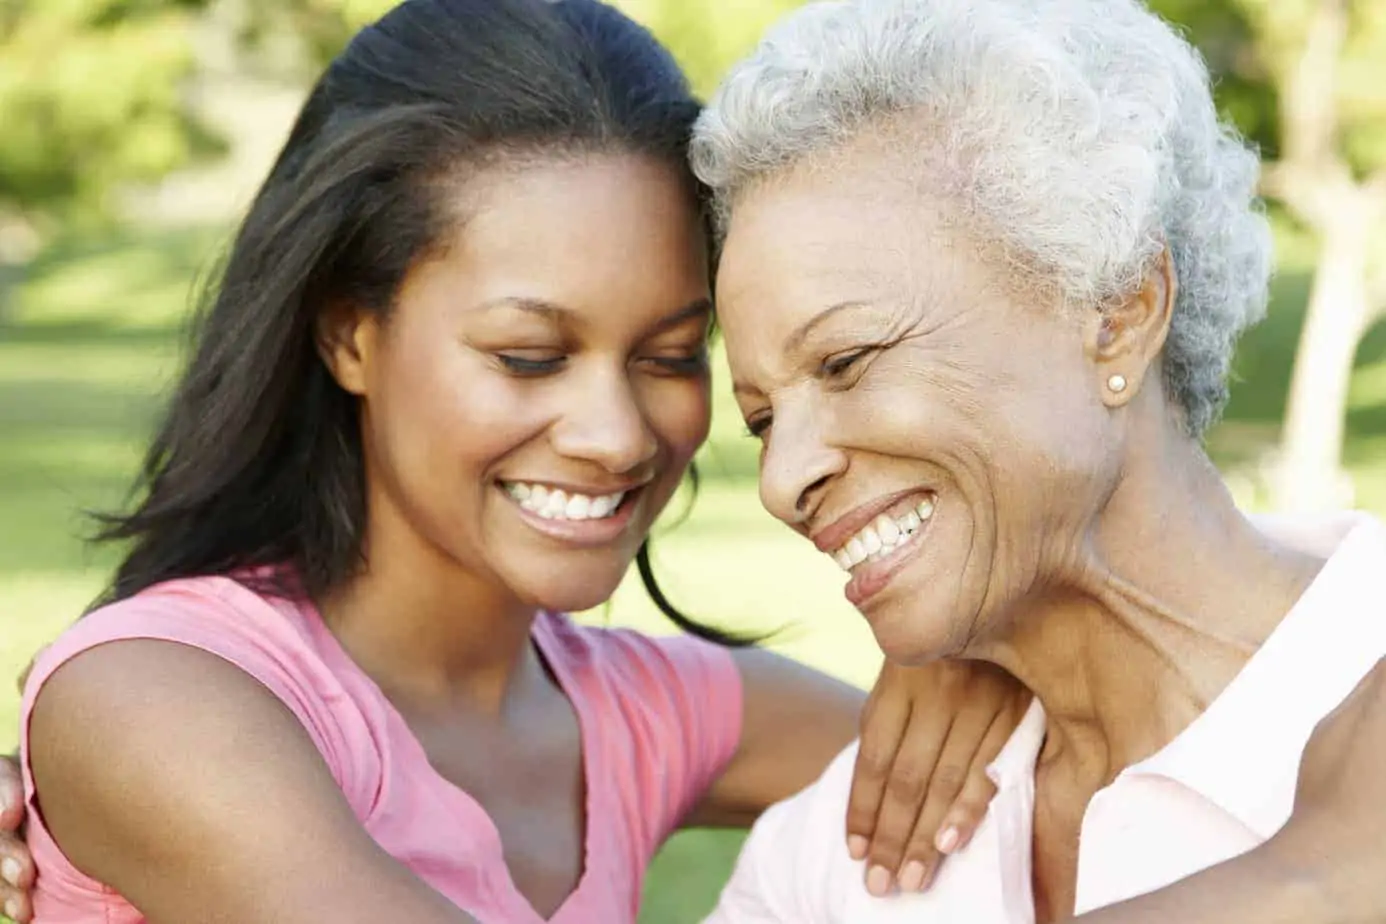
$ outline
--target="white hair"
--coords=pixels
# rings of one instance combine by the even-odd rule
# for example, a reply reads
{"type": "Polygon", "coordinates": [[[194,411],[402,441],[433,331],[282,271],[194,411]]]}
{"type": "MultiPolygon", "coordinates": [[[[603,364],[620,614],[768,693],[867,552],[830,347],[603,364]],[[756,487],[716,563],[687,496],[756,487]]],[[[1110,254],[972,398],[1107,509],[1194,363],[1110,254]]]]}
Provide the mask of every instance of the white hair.
{"type": "Polygon", "coordinates": [[[1136,0],[832,0],[809,4],[775,25],[751,57],[734,67],[696,126],[692,149],[693,169],[713,190],[722,232],[740,192],[756,181],[842,145],[865,128],[920,115],[919,177],[929,189],[929,165],[942,161],[961,174],[947,180],[947,191],[988,240],[1055,288],[1067,304],[1097,306],[1137,290],[1155,260],[1168,246],[1179,285],[1164,357],[1165,388],[1182,409],[1187,432],[1198,437],[1216,420],[1226,400],[1228,371],[1236,338],[1265,313],[1271,258],[1269,230],[1255,193],[1259,158],[1216,114],[1206,68],[1194,48],[1136,0]]]}

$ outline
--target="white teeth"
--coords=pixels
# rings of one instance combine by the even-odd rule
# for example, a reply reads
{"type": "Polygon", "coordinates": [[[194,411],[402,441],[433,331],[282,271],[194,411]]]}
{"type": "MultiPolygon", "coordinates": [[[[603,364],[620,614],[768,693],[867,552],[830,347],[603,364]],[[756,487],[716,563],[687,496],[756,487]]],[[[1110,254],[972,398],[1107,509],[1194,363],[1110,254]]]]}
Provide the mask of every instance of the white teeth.
{"type": "Polygon", "coordinates": [[[862,539],[868,555],[873,555],[879,552],[884,548],[884,544],[879,536],[871,526],[866,526],[859,534],[862,539]]]}
{"type": "Polygon", "coordinates": [[[592,499],[585,495],[574,495],[569,498],[565,512],[566,519],[587,519],[591,507],[592,499]]]}
{"type": "Polygon", "coordinates": [[[516,482],[507,482],[502,485],[507,494],[518,502],[521,507],[545,519],[580,520],[604,519],[612,515],[620,505],[625,496],[625,492],[595,496],[575,493],[570,494],[560,489],[551,489],[539,484],[516,482]]]}
{"type": "Polygon", "coordinates": [[[551,519],[565,516],[568,498],[565,492],[561,490],[552,490],[549,495],[546,505],[539,511],[540,515],[547,519],[551,519]]]}
{"type": "Polygon", "coordinates": [[[934,500],[926,497],[913,508],[896,517],[882,514],[852,537],[848,542],[832,554],[834,561],[845,571],[850,571],[862,561],[884,557],[909,541],[922,525],[934,513],[934,500]]]}
{"type": "Polygon", "coordinates": [[[849,542],[845,548],[847,554],[850,559],[853,566],[854,566],[867,558],[867,551],[861,539],[854,536],[849,542]]]}

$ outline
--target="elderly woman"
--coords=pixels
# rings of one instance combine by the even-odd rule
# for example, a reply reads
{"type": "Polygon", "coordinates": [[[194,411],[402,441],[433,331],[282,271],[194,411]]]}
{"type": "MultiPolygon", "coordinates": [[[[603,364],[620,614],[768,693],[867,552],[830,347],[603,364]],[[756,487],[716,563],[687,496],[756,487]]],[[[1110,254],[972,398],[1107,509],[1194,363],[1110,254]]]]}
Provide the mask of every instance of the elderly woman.
{"type": "Polygon", "coordinates": [[[1235,340],[1265,312],[1271,244],[1254,197],[1258,159],[1217,116],[1201,59],[1179,36],[1134,0],[857,0],[812,4],[785,20],[730,77],[699,124],[694,167],[715,192],[724,244],[717,290],[737,399],[751,433],[762,441],[761,495],[768,508],[849,573],[846,591],[891,659],[914,663],[947,656],[983,659],[1004,667],[1036,692],[1037,702],[990,770],[1000,790],[985,823],[920,895],[928,869],[905,869],[893,898],[890,871],[854,860],[836,835],[849,791],[851,748],[808,790],[771,810],[756,826],[714,921],[1046,923],[1146,893],[1258,846],[1287,822],[1306,739],[1386,652],[1379,592],[1386,565],[1386,528],[1364,515],[1252,522],[1237,509],[1199,441],[1221,410],[1235,340]]]}

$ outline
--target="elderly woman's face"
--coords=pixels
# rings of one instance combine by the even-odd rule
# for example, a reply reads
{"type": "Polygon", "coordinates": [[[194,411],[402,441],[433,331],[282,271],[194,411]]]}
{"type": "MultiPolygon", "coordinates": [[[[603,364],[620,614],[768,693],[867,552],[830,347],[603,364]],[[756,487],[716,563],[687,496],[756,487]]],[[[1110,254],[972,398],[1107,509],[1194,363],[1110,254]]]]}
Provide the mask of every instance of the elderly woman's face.
{"type": "Polygon", "coordinates": [[[747,193],[736,203],[716,290],[738,402],[751,432],[763,441],[760,489],[764,505],[851,572],[845,595],[865,614],[888,657],[908,661],[955,654],[1006,630],[1014,603],[1077,561],[1092,518],[1110,490],[1117,464],[1095,364],[1086,345],[1091,326],[1016,292],[1017,286],[951,223],[947,206],[896,179],[899,168],[864,156],[837,168],[796,172],[747,193]]]}

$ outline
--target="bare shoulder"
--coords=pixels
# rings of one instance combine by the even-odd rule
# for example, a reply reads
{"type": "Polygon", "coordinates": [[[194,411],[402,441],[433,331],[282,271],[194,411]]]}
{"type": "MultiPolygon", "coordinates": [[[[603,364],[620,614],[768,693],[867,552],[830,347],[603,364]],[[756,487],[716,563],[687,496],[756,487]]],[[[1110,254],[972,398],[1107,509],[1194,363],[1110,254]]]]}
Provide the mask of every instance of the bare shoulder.
{"type": "Polygon", "coordinates": [[[246,920],[366,922],[390,917],[427,924],[460,924],[469,920],[376,846],[355,817],[308,734],[289,709],[249,674],[214,654],[174,642],[141,639],[110,642],[79,653],[53,671],[37,695],[30,717],[29,754],[43,822],[70,860],[86,874],[114,888],[153,923],[246,920]]]}

